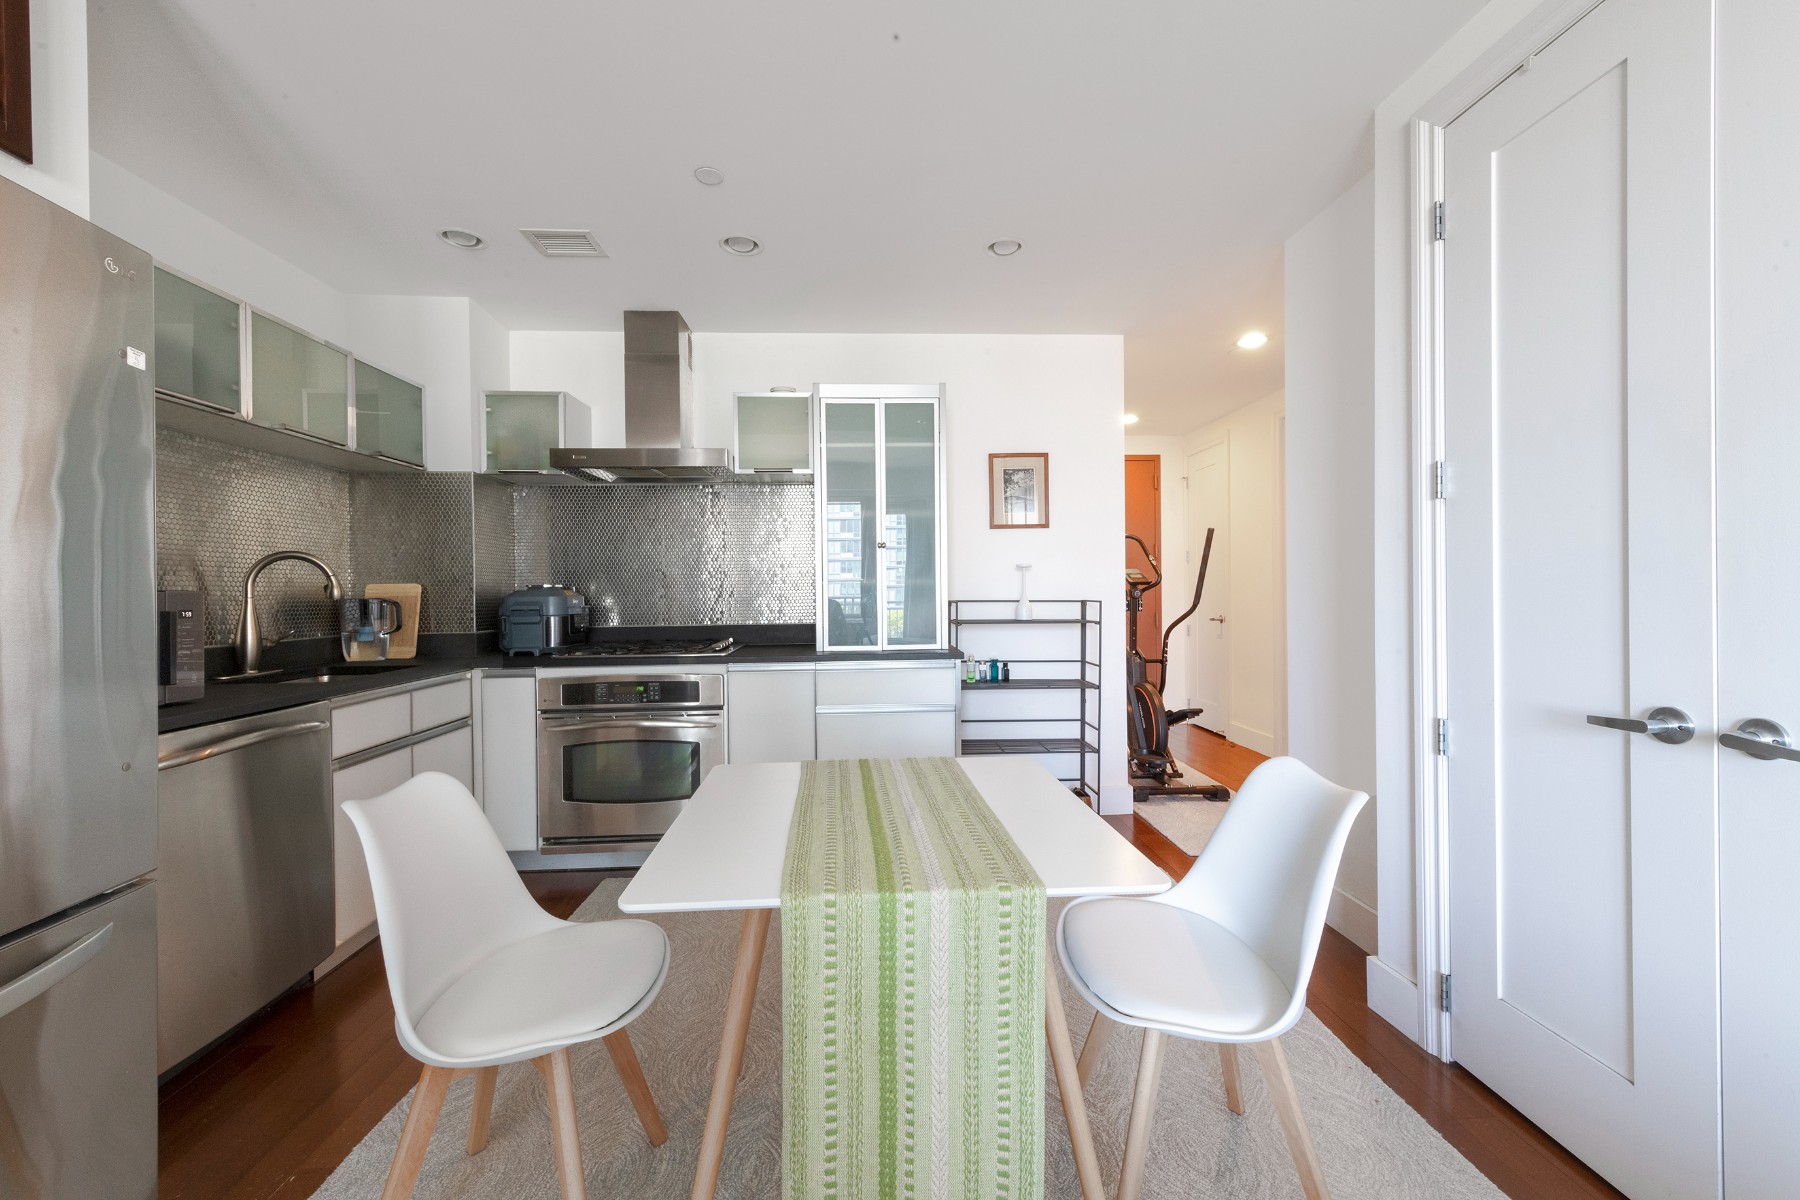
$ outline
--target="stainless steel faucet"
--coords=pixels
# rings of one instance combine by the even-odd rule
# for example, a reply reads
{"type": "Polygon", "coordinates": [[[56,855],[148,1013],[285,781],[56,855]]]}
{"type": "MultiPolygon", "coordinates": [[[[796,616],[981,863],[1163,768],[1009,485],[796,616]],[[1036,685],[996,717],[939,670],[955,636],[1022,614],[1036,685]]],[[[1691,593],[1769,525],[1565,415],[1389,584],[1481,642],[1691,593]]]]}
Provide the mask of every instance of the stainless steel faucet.
{"type": "Polygon", "coordinates": [[[256,582],[265,569],[278,562],[291,560],[308,563],[323,573],[327,580],[326,595],[334,601],[343,599],[343,591],[339,580],[326,564],[316,557],[302,552],[280,551],[265,555],[249,568],[244,581],[241,613],[236,632],[236,649],[240,676],[259,674],[261,653],[264,647],[256,610],[255,597],[256,582]]]}

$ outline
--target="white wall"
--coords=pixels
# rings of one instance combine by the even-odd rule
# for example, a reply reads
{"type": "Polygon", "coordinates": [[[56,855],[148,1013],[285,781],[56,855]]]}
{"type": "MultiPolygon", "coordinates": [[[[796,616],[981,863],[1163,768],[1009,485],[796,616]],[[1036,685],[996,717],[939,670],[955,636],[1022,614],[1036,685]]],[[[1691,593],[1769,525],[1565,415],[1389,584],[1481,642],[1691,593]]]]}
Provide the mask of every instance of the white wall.
{"type": "MultiPolygon", "coordinates": [[[[1185,473],[1186,457],[1222,441],[1228,445],[1230,510],[1224,546],[1226,591],[1223,610],[1227,618],[1229,717],[1224,733],[1232,740],[1266,754],[1285,753],[1286,682],[1282,665],[1286,642],[1283,543],[1283,498],[1281,493],[1283,392],[1275,392],[1194,432],[1184,441],[1181,473],[1185,473]]],[[[1172,579],[1164,608],[1174,605],[1173,616],[1191,600],[1192,572],[1197,570],[1200,549],[1193,530],[1188,532],[1186,579],[1172,579]]],[[[1191,659],[1192,626],[1207,615],[1202,611],[1179,633],[1170,653],[1191,659]]],[[[1210,579],[1207,591],[1208,599],[1219,598],[1210,579]]]]}
{"type": "MultiPolygon", "coordinates": [[[[1376,791],[1373,656],[1370,637],[1374,622],[1373,482],[1373,327],[1368,301],[1373,284],[1373,186],[1366,176],[1289,240],[1285,250],[1287,451],[1288,688],[1289,752],[1334,781],[1375,795],[1352,831],[1334,894],[1330,922],[1371,955],[1378,950],[1377,826],[1384,796],[1376,791]]],[[[1406,796],[1398,792],[1394,798],[1405,815],[1406,796]]],[[[1407,958],[1411,956],[1410,936],[1401,933],[1407,958]]]]}
{"type": "MultiPolygon", "coordinates": [[[[808,335],[695,333],[696,442],[710,447],[732,444],[732,393],[826,382],[945,383],[949,598],[997,598],[1017,595],[1019,562],[1032,562],[1031,587],[1034,596],[1102,599],[1104,603],[1103,647],[1106,672],[1101,698],[1103,812],[1130,811],[1123,742],[1123,616],[1119,593],[1123,570],[1123,341],[1118,336],[808,335]],[[1047,451],[1051,458],[1051,527],[1042,531],[988,529],[987,454],[1007,451],[1047,451]]],[[[513,333],[513,386],[563,388],[595,404],[597,428],[622,428],[622,340],[620,334],[513,333]]]]}
{"type": "Polygon", "coordinates": [[[29,164],[0,151],[0,178],[11,179],[81,216],[89,217],[89,118],[87,17],[86,4],[67,0],[30,0],[28,15],[30,25],[33,140],[33,162],[29,164]]]}
{"type": "Polygon", "coordinates": [[[565,390],[589,406],[593,414],[592,444],[598,446],[624,445],[623,332],[572,332],[514,331],[510,334],[512,366],[510,387],[516,390],[565,390]]]}

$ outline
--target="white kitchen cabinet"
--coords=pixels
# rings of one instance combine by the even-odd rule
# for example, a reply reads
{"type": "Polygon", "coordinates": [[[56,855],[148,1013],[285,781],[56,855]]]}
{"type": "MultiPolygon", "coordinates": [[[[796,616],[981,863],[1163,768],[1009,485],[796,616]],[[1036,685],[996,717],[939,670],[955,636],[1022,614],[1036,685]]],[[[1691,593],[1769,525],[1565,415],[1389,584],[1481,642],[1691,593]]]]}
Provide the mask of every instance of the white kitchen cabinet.
{"type": "Polygon", "coordinates": [[[812,398],[810,393],[789,392],[735,394],[736,439],[734,461],[739,472],[810,472],[812,467],[812,398]]]}
{"type": "Polygon", "coordinates": [[[823,662],[817,666],[815,689],[815,726],[816,756],[821,759],[950,756],[956,755],[959,687],[956,661],[945,661],[840,664],[823,662]]]}
{"type": "Polygon", "coordinates": [[[473,744],[473,731],[468,725],[412,746],[412,774],[416,775],[429,771],[441,772],[458,780],[473,793],[474,789],[473,744]]]}
{"type": "Polygon", "coordinates": [[[731,669],[727,675],[728,759],[732,763],[759,763],[809,760],[815,757],[815,672],[811,663],[731,669]]]}
{"type": "Polygon", "coordinates": [[[481,795],[485,812],[504,848],[510,851],[537,852],[536,681],[532,675],[484,677],[480,688],[481,724],[481,795]]]}
{"type": "Polygon", "coordinates": [[[374,905],[366,862],[358,835],[342,807],[346,801],[373,799],[405,783],[414,774],[412,749],[405,747],[335,771],[333,778],[334,814],[334,867],[336,918],[336,941],[340,945],[362,933],[375,922],[374,905]]]}
{"type": "Polygon", "coordinates": [[[956,755],[956,709],[921,709],[838,711],[819,710],[816,717],[817,758],[822,759],[913,757],[947,757],[956,755]]]}
{"type": "Polygon", "coordinates": [[[555,448],[587,446],[592,441],[592,410],[584,402],[565,392],[496,391],[484,393],[485,472],[550,472],[549,453],[555,448]]]}

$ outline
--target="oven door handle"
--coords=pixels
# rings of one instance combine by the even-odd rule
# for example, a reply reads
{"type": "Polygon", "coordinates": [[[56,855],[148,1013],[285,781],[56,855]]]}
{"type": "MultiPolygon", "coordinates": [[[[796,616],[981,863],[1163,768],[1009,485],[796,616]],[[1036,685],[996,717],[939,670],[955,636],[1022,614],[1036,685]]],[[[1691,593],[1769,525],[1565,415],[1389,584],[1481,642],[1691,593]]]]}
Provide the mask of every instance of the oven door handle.
{"type": "Polygon", "coordinates": [[[654,728],[665,729],[719,729],[719,723],[711,721],[688,721],[658,718],[635,718],[622,716],[606,718],[572,717],[542,717],[542,722],[547,729],[558,732],[588,729],[654,728]]]}

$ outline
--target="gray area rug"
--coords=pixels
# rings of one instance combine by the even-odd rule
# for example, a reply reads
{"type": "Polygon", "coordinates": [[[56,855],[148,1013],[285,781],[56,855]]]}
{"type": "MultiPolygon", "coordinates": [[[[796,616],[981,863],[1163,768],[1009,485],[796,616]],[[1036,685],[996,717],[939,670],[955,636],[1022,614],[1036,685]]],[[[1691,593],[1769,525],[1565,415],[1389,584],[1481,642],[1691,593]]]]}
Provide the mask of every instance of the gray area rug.
{"type": "MultiPolygon", "coordinates": [[[[741,916],[733,912],[659,916],[673,946],[670,974],[656,1004],[629,1028],[671,1137],[661,1149],[650,1149],[603,1047],[596,1043],[573,1050],[587,1187],[594,1200],[685,1198],[691,1187],[741,916]]],[[[1502,1194],[1309,1014],[1283,1039],[1332,1193],[1339,1200],[1497,1200],[1502,1194]]],[[[1210,1196],[1289,1200],[1302,1194],[1274,1112],[1252,1057],[1244,1056],[1245,1116],[1233,1116],[1224,1106],[1218,1055],[1211,1045],[1177,1040],[1167,1050],[1143,1195],[1149,1200],[1210,1196]]],[[[422,1200],[558,1196],[544,1088],[532,1065],[502,1067],[488,1148],[473,1158],[464,1149],[473,1079],[465,1077],[452,1086],[414,1195],[422,1200]]],[[[763,971],[717,1195],[720,1200],[779,1200],[781,1055],[779,926],[776,921],[763,971]]],[[[1117,1031],[1089,1085],[1088,1102],[1106,1191],[1116,1188],[1139,1045],[1135,1031],[1117,1031]]],[[[380,1192],[408,1105],[404,1100],[386,1115],[314,1195],[329,1200],[373,1200],[380,1192]]],[[[1046,1074],[1046,1196],[1060,1200],[1080,1197],[1054,1079],[1046,1074]]],[[[608,880],[580,907],[575,919],[614,918],[623,880],[608,880]]],[[[1064,982],[1063,989],[1077,1049],[1093,1013],[1064,982]]]]}
{"type": "MultiPolygon", "coordinates": [[[[1193,798],[1166,797],[1146,799],[1135,804],[1134,811],[1190,856],[1197,856],[1208,842],[1230,802],[1193,798]]],[[[1218,782],[1185,763],[1180,763],[1185,783],[1205,784],[1218,782]]]]}

